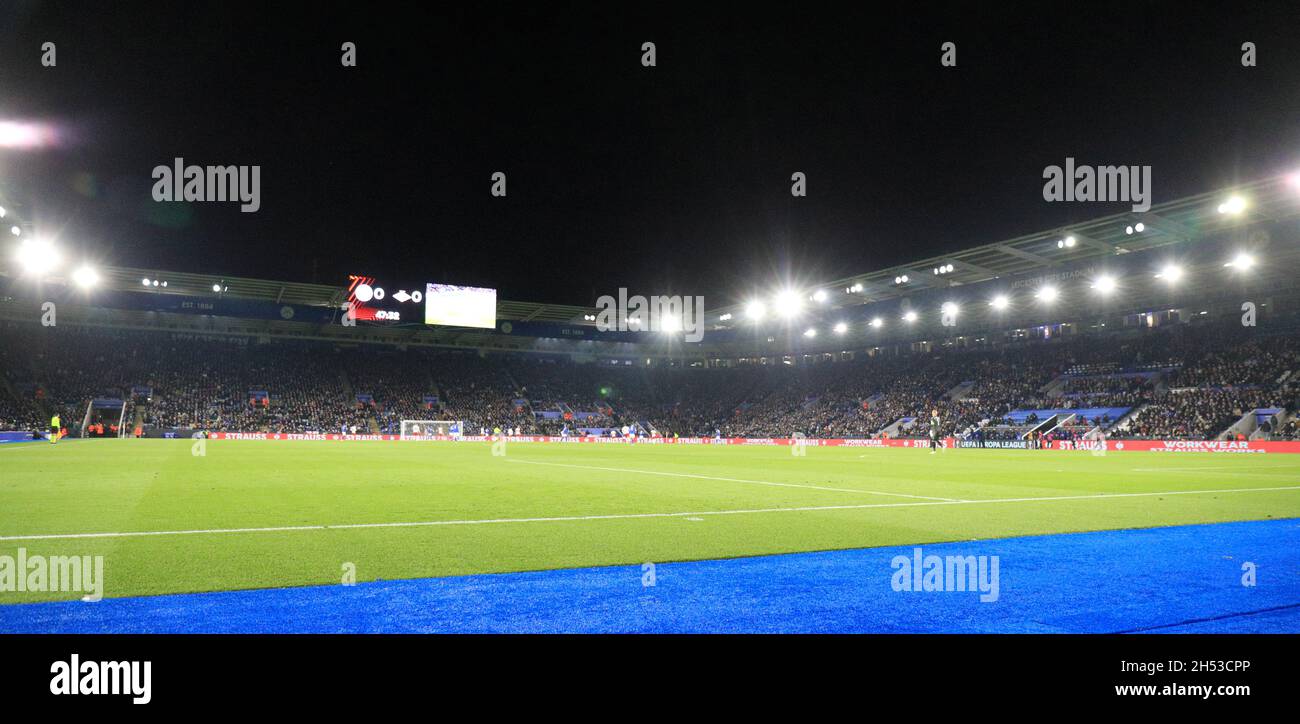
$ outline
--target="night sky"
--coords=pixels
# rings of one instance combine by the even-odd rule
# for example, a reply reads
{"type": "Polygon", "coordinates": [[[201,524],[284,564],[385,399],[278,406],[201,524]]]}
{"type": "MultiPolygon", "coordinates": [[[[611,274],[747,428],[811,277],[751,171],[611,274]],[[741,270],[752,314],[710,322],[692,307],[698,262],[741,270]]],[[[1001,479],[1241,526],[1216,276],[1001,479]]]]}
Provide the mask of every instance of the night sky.
{"type": "Polygon", "coordinates": [[[435,281],[496,287],[504,299],[585,304],[624,285],[639,293],[703,294],[713,308],[785,282],[815,283],[1127,209],[1127,204],[1043,202],[1043,168],[1072,156],[1081,164],[1152,165],[1155,203],[1300,167],[1300,12],[1293,3],[1232,5],[1092,3],[1047,12],[1046,5],[979,3],[962,10],[902,3],[790,3],[771,10],[749,3],[484,4],[480,11],[349,2],[347,10],[307,6],[272,14],[264,4],[133,3],[109,15],[102,4],[17,2],[0,11],[0,119],[51,122],[64,134],[58,146],[38,151],[0,150],[0,192],[35,219],[37,231],[106,264],[343,285],[349,272],[409,283],[435,281]],[[249,215],[232,203],[158,204],[150,198],[152,168],[178,157],[199,165],[261,165],[261,211],[249,215]],[[508,174],[508,197],[489,195],[494,170],[508,174]],[[358,45],[358,68],[340,66],[342,42],[358,45]],[[1242,68],[1240,45],[1256,42],[1259,67],[1242,68]],[[957,68],[939,65],[942,42],[957,43],[957,68]],[[641,67],[641,43],[656,42],[658,66],[641,67]],[[808,197],[792,198],[790,175],[807,174],[808,197]],[[57,67],[40,66],[44,41],[57,43],[57,67]]]}

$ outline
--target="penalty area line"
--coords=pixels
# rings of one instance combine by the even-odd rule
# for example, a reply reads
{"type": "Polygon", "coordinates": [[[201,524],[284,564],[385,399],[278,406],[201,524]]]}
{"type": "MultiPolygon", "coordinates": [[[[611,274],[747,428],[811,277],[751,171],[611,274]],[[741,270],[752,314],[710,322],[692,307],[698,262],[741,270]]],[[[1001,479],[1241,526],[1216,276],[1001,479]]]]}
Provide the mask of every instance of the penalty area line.
{"type": "Polygon", "coordinates": [[[18,535],[0,536],[0,541],[24,541],[195,535],[367,529],[562,522],[695,517],[771,513],[833,511],[887,508],[898,508],[1092,500],[1101,499],[1285,491],[1300,491],[1300,486],[1130,493],[1108,493],[1084,495],[968,500],[854,504],[687,512],[611,514],[595,515],[408,522],[370,523],[189,530],[18,535]]]}
{"type": "Polygon", "coordinates": [[[674,477],[719,481],[768,486],[797,488],[898,497],[922,500],[952,502],[965,502],[960,499],[869,490],[841,488],[792,483],[785,483],[693,474],[587,465],[513,459],[507,458],[507,462],[560,467],[674,477]]]}

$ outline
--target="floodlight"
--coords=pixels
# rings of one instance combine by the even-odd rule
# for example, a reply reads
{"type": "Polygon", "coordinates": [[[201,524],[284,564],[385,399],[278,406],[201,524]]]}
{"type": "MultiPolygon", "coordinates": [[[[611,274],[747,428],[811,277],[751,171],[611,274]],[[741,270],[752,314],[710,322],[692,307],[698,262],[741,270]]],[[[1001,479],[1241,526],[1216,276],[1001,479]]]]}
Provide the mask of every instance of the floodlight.
{"type": "Polygon", "coordinates": [[[1183,275],[1183,270],[1180,266],[1173,264],[1169,264],[1162,268],[1156,277],[1163,279],[1168,283],[1172,284],[1180,280],[1183,275]]]}
{"type": "Polygon", "coordinates": [[[48,241],[36,239],[27,239],[22,242],[17,251],[17,258],[20,265],[26,272],[37,275],[41,275],[55,268],[60,260],[60,256],[57,249],[48,241]]]}
{"type": "Polygon", "coordinates": [[[875,317],[870,321],[870,326],[874,328],[880,328],[883,324],[883,320],[879,317],[875,317]]]}
{"type": "Polygon", "coordinates": [[[915,322],[918,316],[916,312],[910,310],[905,312],[903,316],[903,320],[909,323],[915,322]]]}
{"type": "Polygon", "coordinates": [[[1116,282],[1114,278],[1108,275],[1103,275],[1096,278],[1091,287],[1102,294],[1108,294],[1114,291],[1116,287],[1116,282]]]}
{"type": "Polygon", "coordinates": [[[817,332],[815,328],[808,328],[804,333],[804,337],[812,338],[816,336],[817,332]]]}
{"type": "Polygon", "coordinates": [[[1056,300],[1058,296],[1058,291],[1054,286],[1046,285],[1039,289],[1036,295],[1039,299],[1045,302],[1050,303],[1056,300]]]}
{"type": "Polygon", "coordinates": [[[75,284],[83,289],[88,289],[95,286],[99,280],[99,276],[96,270],[87,265],[83,265],[73,273],[72,278],[75,284]]]}
{"type": "Polygon", "coordinates": [[[1247,205],[1245,199],[1237,195],[1233,195],[1218,206],[1218,213],[1231,216],[1235,216],[1240,214],[1246,209],[1247,205]]]}
{"type": "Polygon", "coordinates": [[[750,319],[757,320],[763,318],[766,312],[766,306],[761,302],[756,300],[750,302],[746,307],[746,314],[750,319]]]}
{"type": "Polygon", "coordinates": [[[1233,260],[1224,266],[1236,268],[1240,270],[1248,270],[1254,266],[1255,260],[1253,256],[1245,253],[1239,253],[1233,260]]]}
{"type": "Polygon", "coordinates": [[[1009,307],[1009,298],[1005,295],[996,295],[989,304],[995,309],[1003,310],[1009,307]]]}
{"type": "Polygon", "coordinates": [[[801,299],[801,295],[796,292],[790,290],[786,290],[778,293],[775,298],[774,305],[777,313],[784,317],[792,317],[798,314],[802,306],[801,299]]]}
{"type": "Polygon", "coordinates": [[[846,333],[848,328],[847,324],[843,322],[838,322],[834,327],[834,332],[841,335],[846,333]]]}

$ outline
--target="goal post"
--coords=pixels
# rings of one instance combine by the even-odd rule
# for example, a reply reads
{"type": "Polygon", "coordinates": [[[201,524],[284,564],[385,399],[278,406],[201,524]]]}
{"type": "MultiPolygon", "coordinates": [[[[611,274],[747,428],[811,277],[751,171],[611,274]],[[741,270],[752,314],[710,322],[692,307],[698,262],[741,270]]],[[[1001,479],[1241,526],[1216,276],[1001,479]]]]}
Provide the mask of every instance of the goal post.
{"type": "Polygon", "coordinates": [[[463,423],[459,421],[437,420],[401,420],[400,440],[412,440],[431,439],[439,437],[459,437],[463,432],[463,423]]]}

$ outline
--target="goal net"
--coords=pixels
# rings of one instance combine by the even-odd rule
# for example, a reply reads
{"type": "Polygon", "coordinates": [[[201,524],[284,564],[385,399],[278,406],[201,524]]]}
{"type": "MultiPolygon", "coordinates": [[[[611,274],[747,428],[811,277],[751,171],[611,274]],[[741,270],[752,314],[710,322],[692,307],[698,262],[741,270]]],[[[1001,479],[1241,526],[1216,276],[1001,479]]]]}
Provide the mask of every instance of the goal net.
{"type": "Polygon", "coordinates": [[[411,440],[430,439],[438,437],[454,436],[459,437],[462,433],[463,427],[461,421],[432,420],[402,420],[401,424],[400,439],[405,440],[411,440]]]}

